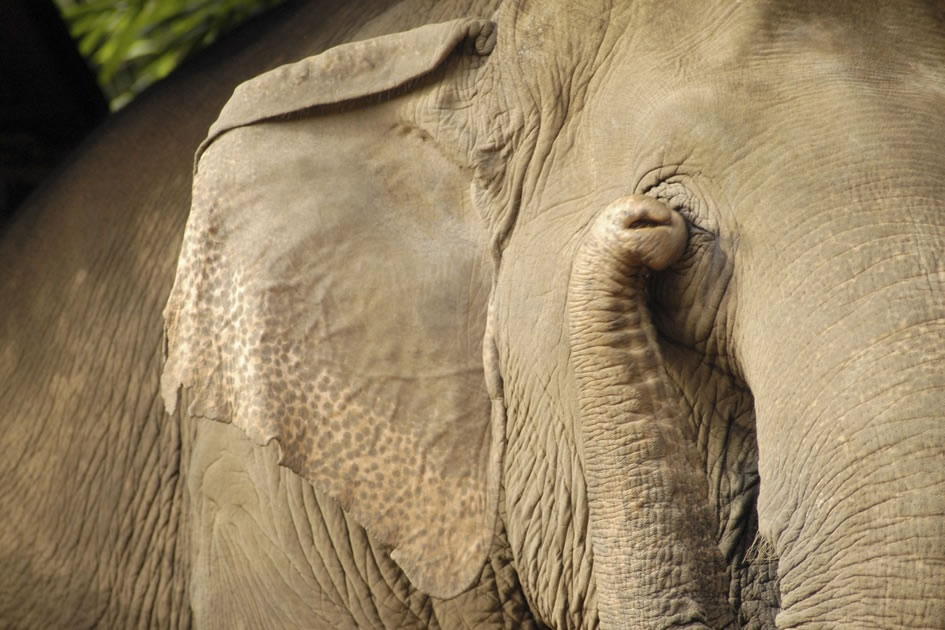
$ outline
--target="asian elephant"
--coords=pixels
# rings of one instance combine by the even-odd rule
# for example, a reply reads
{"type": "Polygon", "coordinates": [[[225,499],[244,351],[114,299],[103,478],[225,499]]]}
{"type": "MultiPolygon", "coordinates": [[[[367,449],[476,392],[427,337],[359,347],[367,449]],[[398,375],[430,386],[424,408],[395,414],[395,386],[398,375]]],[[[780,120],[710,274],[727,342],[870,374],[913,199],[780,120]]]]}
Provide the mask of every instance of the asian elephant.
{"type": "MultiPolygon", "coordinates": [[[[220,72],[229,77],[300,59],[242,84],[227,102],[216,91],[193,102],[219,115],[200,147],[188,131],[157,157],[135,144],[138,178],[107,183],[122,192],[116,204],[102,204],[82,184],[115,145],[92,146],[5,239],[3,376],[3,463],[0,619],[15,627],[131,626],[266,627],[945,628],[945,12],[934,2],[871,3],[746,0],[739,2],[406,2],[392,6],[357,4],[325,12],[315,38],[304,35],[314,10],[300,7],[246,52],[163,91],[168,105],[220,72]],[[187,169],[195,147],[192,202],[185,229],[187,169]],[[146,181],[152,164],[166,185],[146,181]]],[[[143,129],[161,117],[144,106],[127,115],[143,129]]]]}

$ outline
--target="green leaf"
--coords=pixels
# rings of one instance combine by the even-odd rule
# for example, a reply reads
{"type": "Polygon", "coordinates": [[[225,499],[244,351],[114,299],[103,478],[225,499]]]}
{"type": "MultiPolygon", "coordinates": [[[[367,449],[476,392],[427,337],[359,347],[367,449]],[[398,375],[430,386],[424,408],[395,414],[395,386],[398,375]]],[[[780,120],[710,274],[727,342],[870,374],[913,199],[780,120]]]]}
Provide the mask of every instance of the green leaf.
{"type": "Polygon", "coordinates": [[[113,110],[123,106],[136,94],[154,82],[166,76],[188,56],[214,41],[223,33],[251,16],[281,3],[285,0],[55,0],[79,46],[80,51],[97,70],[100,84],[111,100],[113,110]]]}
{"type": "Polygon", "coordinates": [[[161,52],[161,50],[154,40],[141,39],[132,43],[128,48],[124,56],[125,61],[128,61],[140,58],[145,56],[157,54],[161,52]]]}

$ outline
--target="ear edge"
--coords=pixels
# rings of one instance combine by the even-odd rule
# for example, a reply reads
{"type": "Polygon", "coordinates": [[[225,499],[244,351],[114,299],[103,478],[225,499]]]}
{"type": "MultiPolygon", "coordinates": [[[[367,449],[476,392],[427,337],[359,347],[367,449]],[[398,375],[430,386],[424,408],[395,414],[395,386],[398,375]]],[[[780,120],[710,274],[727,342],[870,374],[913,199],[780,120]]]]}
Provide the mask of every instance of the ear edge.
{"type": "Polygon", "coordinates": [[[449,22],[425,25],[409,31],[339,45],[314,56],[276,68],[238,85],[196,151],[193,170],[196,174],[200,158],[209,145],[226,131],[239,127],[286,116],[301,110],[353,101],[394,90],[435,70],[465,41],[465,53],[486,56],[492,52],[496,41],[496,24],[485,19],[460,18],[449,22]],[[337,80],[340,75],[348,80],[337,80]]]}

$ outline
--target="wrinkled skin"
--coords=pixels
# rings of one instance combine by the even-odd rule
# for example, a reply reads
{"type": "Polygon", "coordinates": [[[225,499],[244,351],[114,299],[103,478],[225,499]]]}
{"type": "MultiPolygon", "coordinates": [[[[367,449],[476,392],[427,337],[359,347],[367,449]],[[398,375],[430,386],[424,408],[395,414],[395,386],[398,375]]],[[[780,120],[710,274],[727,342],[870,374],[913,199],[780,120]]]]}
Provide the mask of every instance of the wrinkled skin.
{"type": "MultiPolygon", "coordinates": [[[[164,417],[157,391],[161,345],[158,313],[169,288],[186,209],[187,158],[230,90],[198,94],[207,118],[144,159],[166,187],[126,177],[98,184],[119,195],[91,229],[83,206],[103,193],[84,182],[117,141],[103,135],[5,238],[2,400],[5,453],[0,494],[0,621],[15,626],[370,627],[945,627],[945,345],[945,145],[945,22],[930,3],[902,3],[889,11],[845,3],[625,3],[621,8],[589,1],[560,14],[542,3],[363,6],[320,18],[325,35],[307,38],[297,17],[242,54],[226,78],[313,54],[326,47],[466,16],[494,20],[495,40],[464,24],[457,49],[399,88],[333,109],[331,101],[286,120],[233,128],[207,145],[197,169],[193,209],[169,306],[164,417]],[[315,170],[303,204],[252,206],[269,155],[289,158],[302,132],[334,151],[281,162],[315,170]],[[421,447],[380,460],[380,482],[420,488],[394,502],[362,480],[375,448],[360,423],[367,421],[421,447]],[[416,513],[444,513],[442,533],[417,523],[416,513]],[[404,477],[417,457],[425,463],[423,485],[404,477]],[[328,369],[325,386],[305,388],[305,375],[328,369]],[[268,365],[274,352],[278,369],[245,374],[240,366],[268,365]],[[233,342],[235,330],[257,335],[258,345],[233,342]],[[469,492],[435,494],[440,482],[469,492]],[[419,188],[431,177],[440,184],[433,195],[419,188]]],[[[142,105],[114,129],[128,134],[161,114],[142,105]]],[[[418,36],[407,34],[390,49],[412,50],[418,36]]],[[[322,92],[361,80],[351,72],[322,92]]]]}

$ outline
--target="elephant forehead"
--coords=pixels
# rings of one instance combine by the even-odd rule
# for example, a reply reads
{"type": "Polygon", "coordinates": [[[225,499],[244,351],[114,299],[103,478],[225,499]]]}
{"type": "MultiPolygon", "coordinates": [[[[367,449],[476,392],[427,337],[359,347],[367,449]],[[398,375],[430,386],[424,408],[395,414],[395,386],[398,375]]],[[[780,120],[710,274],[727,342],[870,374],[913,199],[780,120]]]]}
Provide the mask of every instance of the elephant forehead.
{"type": "MultiPolygon", "coordinates": [[[[913,58],[891,48],[885,38],[891,32],[916,31],[910,20],[890,19],[888,25],[877,23],[882,11],[846,24],[829,10],[768,10],[763,3],[742,3],[739,7],[700,24],[698,31],[629,36],[607,48],[607,58],[590,82],[576,137],[585,157],[574,164],[596,188],[628,179],[634,184],[655,173],[657,180],[680,173],[707,178],[737,212],[743,237],[755,225],[759,235],[779,232],[771,228],[769,206],[791,200],[796,212],[814,212],[812,197],[873,185],[881,169],[912,167],[927,173],[937,146],[918,129],[944,122],[945,46],[929,46],[913,58]]],[[[797,223],[798,213],[781,216],[787,222],[797,223]]],[[[920,32],[911,32],[914,39],[926,37],[920,32]]]]}
{"type": "Polygon", "coordinates": [[[764,125],[742,129],[753,119],[766,120],[771,107],[825,95],[824,99],[844,99],[843,90],[867,84],[885,88],[887,92],[926,90],[942,83],[942,35],[935,19],[918,19],[908,12],[928,10],[923,8],[884,7],[872,4],[850,16],[849,8],[830,5],[748,1],[735,4],[714,2],[673,4],[638,2],[610,13],[610,23],[600,38],[587,37],[594,45],[591,50],[568,50],[579,79],[587,82],[587,96],[577,104],[594,112],[588,128],[599,131],[602,147],[617,140],[658,143],[660,148],[673,149],[673,138],[667,138],[666,130],[676,128],[692,142],[677,142],[681,153],[698,144],[752,138],[764,125]],[[706,128],[719,127],[721,132],[706,135],[706,128]],[[672,111],[672,119],[659,113],[672,111]]]}

